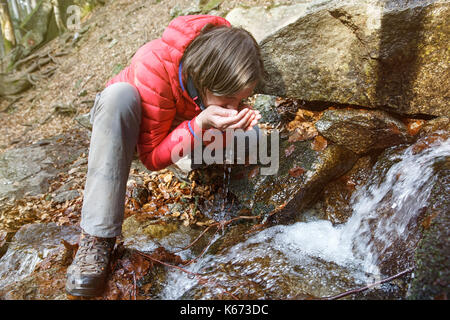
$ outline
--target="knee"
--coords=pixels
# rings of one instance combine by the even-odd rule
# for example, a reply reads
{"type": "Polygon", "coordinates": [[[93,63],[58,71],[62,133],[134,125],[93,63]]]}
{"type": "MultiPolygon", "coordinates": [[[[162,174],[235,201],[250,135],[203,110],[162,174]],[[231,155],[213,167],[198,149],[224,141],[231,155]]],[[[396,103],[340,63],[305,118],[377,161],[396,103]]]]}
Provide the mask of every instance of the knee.
{"type": "Polygon", "coordinates": [[[109,112],[113,112],[115,114],[119,114],[122,116],[132,115],[138,117],[140,120],[141,110],[141,105],[140,96],[138,91],[135,87],[128,83],[124,82],[119,82],[111,85],[106,88],[102,91],[100,99],[102,100],[101,103],[105,109],[109,112]]]}

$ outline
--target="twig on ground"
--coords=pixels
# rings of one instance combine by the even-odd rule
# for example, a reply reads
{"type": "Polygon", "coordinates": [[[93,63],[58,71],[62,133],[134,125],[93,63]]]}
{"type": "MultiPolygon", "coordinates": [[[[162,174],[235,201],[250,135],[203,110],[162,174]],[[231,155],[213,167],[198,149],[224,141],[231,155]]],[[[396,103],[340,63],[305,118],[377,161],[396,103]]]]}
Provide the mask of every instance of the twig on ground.
{"type": "Polygon", "coordinates": [[[204,230],[202,232],[194,241],[187,246],[174,253],[178,253],[185,250],[186,250],[194,245],[199,239],[203,237],[206,232],[213,227],[217,227],[217,231],[216,232],[221,228],[223,228],[227,225],[234,221],[242,219],[250,220],[251,219],[258,219],[261,217],[259,216],[238,216],[240,217],[233,218],[229,220],[217,222],[210,225],[204,230]]]}
{"type": "Polygon", "coordinates": [[[382,280],[376,282],[362,288],[353,289],[337,295],[328,297],[320,298],[323,300],[334,300],[342,298],[352,294],[362,292],[376,286],[393,280],[402,276],[407,273],[411,272],[414,270],[414,266],[410,268],[405,270],[395,275],[382,280]]]}
{"type": "Polygon", "coordinates": [[[19,100],[20,100],[21,97],[20,96],[15,98],[4,108],[5,109],[0,110],[0,113],[7,112],[10,108],[12,106],[19,100]]]}
{"type": "Polygon", "coordinates": [[[220,228],[220,226],[217,226],[217,228],[213,236],[210,240],[208,244],[207,244],[199,255],[195,258],[190,260],[185,264],[186,266],[192,264],[192,263],[197,261],[203,256],[206,251],[210,246],[214,236],[219,230],[220,228]]]}
{"type": "MultiPolygon", "coordinates": [[[[177,269],[199,279],[199,281],[206,282],[211,282],[217,287],[218,287],[235,300],[240,300],[231,293],[227,291],[225,287],[212,280],[202,277],[200,274],[189,271],[184,268],[174,265],[166,263],[155,258],[150,255],[144,253],[137,250],[135,250],[138,254],[151,260],[166,266],[177,269]]],[[[259,219],[261,216],[239,216],[226,221],[222,221],[214,223],[209,226],[191,243],[187,246],[174,253],[178,253],[185,250],[191,247],[209,231],[212,227],[216,227],[215,235],[220,229],[222,229],[227,225],[237,220],[246,220],[259,219]]],[[[188,261],[185,266],[189,265],[199,260],[210,246],[213,238],[212,238],[202,251],[197,257],[188,261]]]]}

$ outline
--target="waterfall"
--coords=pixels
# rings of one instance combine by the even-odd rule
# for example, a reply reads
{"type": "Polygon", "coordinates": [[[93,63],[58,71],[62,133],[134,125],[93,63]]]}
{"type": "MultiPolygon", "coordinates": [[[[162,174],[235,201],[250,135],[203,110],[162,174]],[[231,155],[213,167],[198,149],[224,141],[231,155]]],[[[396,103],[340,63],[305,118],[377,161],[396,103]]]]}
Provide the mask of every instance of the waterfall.
{"type": "Polygon", "coordinates": [[[415,223],[422,209],[427,207],[430,194],[436,178],[433,165],[440,159],[450,156],[450,141],[441,139],[433,141],[433,145],[418,151],[417,146],[426,142],[420,141],[404,150],[402,154],[391,155],[388,160],[395,162],[386,172],[382,171],[380,175],[373,175],[366,185],[355,193],[352,200],[353,214],[346,224],[342,231],[342,242],[351,245],[355,255],[363,260],[364,269],[368,272],[375,272],[381,259],[388,251],[392,244],[406,241],[410,234],[410,226],[415,223]]]}
{"type": "MultiPolygon", "coordinates": [[[[273,228],[277,233],[275,242],[282,247],[284,242],[291,251],[293,245],[299,251],[310,256],[314,256],[343,265],[359,265],[362,271],[379,277],[379,264],[383,257],[392,254],[392,244],[405,242],[413,231],[408,230],[417,222],[418,217],[427,204],[436,177],[433,166],[436,162],[450,156],[450,140],[440,138],[433,141],[433,145],[425,148],[417,148],[417,143],[407,148],[403,152],[390,155],[387,160],[394,163],[390,168],[383,168],[374,174],[368,182],[354,193],[351,203],[353,210],[353,214],[345,224],[333,226],[327,221],[316,221],[304,223],[299,223],[286,227],[277,226],[273,228]]],[[[381,167],[382,163],[377,163],[375,167],[381,167]]]]}

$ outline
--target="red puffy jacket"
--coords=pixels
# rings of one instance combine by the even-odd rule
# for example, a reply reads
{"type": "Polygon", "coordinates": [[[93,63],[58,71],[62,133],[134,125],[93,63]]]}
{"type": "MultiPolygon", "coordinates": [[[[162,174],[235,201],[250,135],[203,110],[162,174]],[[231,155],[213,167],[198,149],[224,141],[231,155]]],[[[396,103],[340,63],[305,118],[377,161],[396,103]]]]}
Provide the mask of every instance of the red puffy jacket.
{"type": "Polygon", "coordinates": [[[180,82],[179,65],[184,52],[193,39],[198,36],[201,30],[207,23],[230,26],[229,22],[223,18],[217,16],[197,15],[191,16],[180,16],[171,21],[161,38],[151,41],[139,48],[133,57],[130,64],[105,85],[108,86],[117,82],[126,82],[136,87],[140,94],[142,107],[142,119],[138,144],[138,150],[141,161],[149,170],[156,171],[164,168],[173,163],[171,157],[171,153],[175,146],[184,145],[188,143],[192,146],[195,138],[193,132],[201,134],[201,130],[196,124],[194,119],[201,111],[180,82]]]}

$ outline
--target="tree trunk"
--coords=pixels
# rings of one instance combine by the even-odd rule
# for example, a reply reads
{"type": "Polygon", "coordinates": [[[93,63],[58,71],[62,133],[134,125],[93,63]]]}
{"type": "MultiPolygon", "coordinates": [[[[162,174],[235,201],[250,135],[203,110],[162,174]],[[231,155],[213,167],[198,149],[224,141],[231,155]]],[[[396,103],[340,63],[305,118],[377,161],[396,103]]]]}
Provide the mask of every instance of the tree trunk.
{"type": "Polygon", "coordinates": [[[10,0],[9,5],[10,3],[12,15],[12,17],[10,18],[20,21],[20,13],[18,7],[17,0],[10,0]]]}
{"type": "Polygon", "coordinates": [[[9,12],[7,0],[0,0],[0,21],[3,38],[5,50],[5,54],[7,54],[11,49],[15,47],[16,43],[16,39],[14,33],[14,31],[11,19],[9,12]]]}
{"type": "Polygon", "coordinates": [[[25,5],[27,13],[30,14],[32,11],[31,1],[29,0],[25,0],[25,5]]]}
{"type": "Polygon", "coordinates": [[[53,6],[54,15],[55,15],[56,24],[60,34],[61,34],[66,31],[66,28],[62,20],[61,14],[59,8],[59,1],[57,0],[51,0],[51,2],[53,6]]]}

